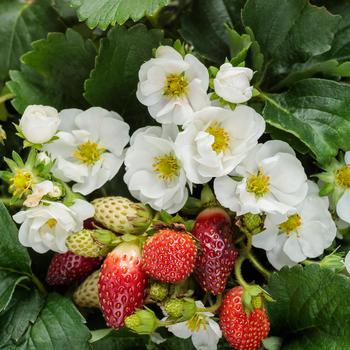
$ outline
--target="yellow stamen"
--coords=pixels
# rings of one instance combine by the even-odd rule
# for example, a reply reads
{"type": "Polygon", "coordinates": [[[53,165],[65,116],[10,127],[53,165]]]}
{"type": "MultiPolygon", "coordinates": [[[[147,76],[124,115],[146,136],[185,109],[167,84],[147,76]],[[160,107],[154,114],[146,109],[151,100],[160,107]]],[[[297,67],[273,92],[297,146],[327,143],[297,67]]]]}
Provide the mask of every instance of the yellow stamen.
{"type": "Polygon", "coordinates": [[[229,147],[230,136],[227,132],[221,125],[221,124],[217,122],[213,122],[205,131],[214,137],[214,142],[212,145],[212,149],[218,154],[222,152],[226,152],[229,147]]]}
{"type": "Polygon", "coordinates": [[[153,168],[154,172],[158,174],[159,178],[160,178],[165,181],[170,181],[172,180],[179,175],[180,166],[177,158],[171,153],[167,154],[165,154],[154,158],[153,168]]]}
{"type": "Polygon", "coordinates": [[[50,229],[54,228],[56,226],[57,222],[57,220],[53,218],[49,219],[46,223],[46,225],[48,225],[50,229]]]}
{"type": "Polygon", "coordinates": [[[163,94],[169,97],[179,97],[187,93],[188,81],[186,77],[182,74],[177,75],[175,74],[171,74],[166,77],[166,84],[164,88],[163,94]]]}
{"type": "Polygon", "coordinates": [[[31,172],[20,169],[17,169],[14,174],[10,180],[10,191],[14,193],[12,194],[15,196],[21,196],[28,193],[31,188],[33,180],[33,176],[31,172]]]}
{"type": "Polygon", "coordinates": [[[79,145],[74,153],[74,157],[79,160],[83,163],[90,166],[95,164],[100,158],[102,154],[106,151],[106,149],[99,146],[96,142],[87,141],[86,142],[79,145]]]}
{"type": "Polygon", "coordinates": [[[347,165],[335,171],[335,180],[337,184],[345,188],[350,188],[350,166],[347,165]]]}
{"type": "Polygon", "coordinates": [[[279,230],[289,235],[295,231],[300,227],[301,223],[301,219],[299,215],[298,214],[294,214],[290,216],[289,216],[287,220],[279,225],[279,230]]]}
{"type": "Polygon", "coordinates": [[[256,197],[261,197],[268,193],[269,191],[269,176],[265,176],[262,171],[263,170],[259,170],[257,174],[249,176],[247,180],[246,187],[248,192],[254,193],[256,197]]]}
{"type": "Polygon", "coordinates": [[[187,321],[187,327],[193,334],[193,332],[197,332],[201,329],[201,325],[205,331],[207,326],[206,318],[197,313],[191,319],[187,321]]]}

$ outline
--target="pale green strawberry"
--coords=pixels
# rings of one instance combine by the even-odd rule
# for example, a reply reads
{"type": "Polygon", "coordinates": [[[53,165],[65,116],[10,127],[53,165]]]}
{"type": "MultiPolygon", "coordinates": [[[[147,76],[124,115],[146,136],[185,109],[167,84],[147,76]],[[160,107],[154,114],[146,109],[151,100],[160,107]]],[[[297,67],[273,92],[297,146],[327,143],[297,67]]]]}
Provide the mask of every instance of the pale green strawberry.
{"type": "Polygon", "coordinates": [[[76,304],[81,307],[87,307],[100,308],[98,292],[98,288],[99,270],[98,270],[89,275],[85,280],[76,290],[73,295],[73,299],[76,304]]]}
{"type": "Polygon", "coordinates": [[[110,250],[120,242],[119,238],[115,234],[110,231],[101,229],[93,230],[84,229],[71,235],[66,239],[66,245],[69,251],[77,255],[85,257],[95,257],[106,256],[110,250]]]}
{"type": "Polygon", "coordinates": [[[118,196],[111,197],[106,197],[95,199],[92,203],[95,208],[95,220],[102,224],[106,228],[121,234],[142,234],[150,225],[153,217],[151,209],[147,206],[140,203],[135,203],[126,198],[118,196]]]}

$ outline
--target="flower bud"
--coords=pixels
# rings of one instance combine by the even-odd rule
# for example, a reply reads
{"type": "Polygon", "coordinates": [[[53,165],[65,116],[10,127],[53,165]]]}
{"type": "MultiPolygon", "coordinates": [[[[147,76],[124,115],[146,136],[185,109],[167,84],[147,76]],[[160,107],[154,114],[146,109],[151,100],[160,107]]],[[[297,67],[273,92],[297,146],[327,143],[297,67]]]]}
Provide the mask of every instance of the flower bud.
{"type": "Polygon", "coordinates": [[[253,87],[249,85],[254,73],[251,69],[244,67],[233,67],[231,63],[226,63],[221,66],[214,80],[214,85],[215,93],[226,101],[232,103],[242,103],[248,101],[252,96],[253,87]]]}
{"type": "Polygon", "coordinates": [[[50,141],[57,131],[60,121],[57,110],[53,107],[38,105],[29,105],[25,110],[19,124],[22,133],[26,140],[34,144],[42,144],[50,141]]]}
{"type": "Polygon", "coordinates": [[[46,152],[40,152],[37,156],[37,160],[45,165],[47,165],[51,162],[51,158],[48,156],[46,152]]]}
{"type": "Polygon", "coordinates": [[[158,327],[159,321],[152,310],[147,308],[138,310],[133,314],[125,318],[125,326],[139,334],[152,334],[158,327]]]}
{"type": "Polygon", "coordinates": [[[342,255],[340,254],[332,253],[332,254],[325,256],[319,263],[320,267],[323,268],[327,268],[332,270],[336,272],[339,272],[343,270],[345,265],[344,264],[344,260],[342,255]]]}

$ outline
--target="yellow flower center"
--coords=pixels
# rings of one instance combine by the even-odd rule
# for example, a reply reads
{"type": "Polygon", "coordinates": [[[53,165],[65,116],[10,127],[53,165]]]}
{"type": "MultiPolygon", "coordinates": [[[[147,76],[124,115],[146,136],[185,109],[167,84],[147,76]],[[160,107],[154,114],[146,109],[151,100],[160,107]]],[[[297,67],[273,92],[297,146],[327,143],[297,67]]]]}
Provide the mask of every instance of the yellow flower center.
{"type": "Polygon", "coordinates": [[[346,188],[350,188],[350,166],[345,166],[335,171],[335,180],[337,184],[338,185],[339,185],[346,188]]]}
{"type": "Polygon", "coordinates": [[[298,214],[294,214],[290,216],[289,216],[287,220],[279,225],[279,227],[280,231],[284,232],[288,235],[295,231],[300,227],[301,223],[301,219],[299,215],[298,214]]]}
{"type": "Polygon", "coordinates": [[[249,176],[247,180],[246,187],[248,192],[254,193],[256,197],[261,197],[268,193],[269,191],[269,176],[265,176],[262,171],[263,170],[259,170],[257,174],[249,176]]]}
{"type": "Polygon", "coordinates": [[[23,196],[21,195],[28,193],[31,188],[33,180],[33,176],[31,172],[20,169],[17,169],[13,176],[10,180],[10,191],[13,192],[14,196],[23,196]]]}
{"type": "Polygon", "coordinates": [[[95,164],[100,158],[102,154],[106,151],[106,149],[99,146],[96,142],[87,141],[86,142],[79,145],[73,154],[75,158],[79,160],[83,163],[90,166],[95,164]]]}
{"type": "Polygon", "coordinates": [[[212,149],[218,154],[227,150],[229,146],[230,136],[227,132],[221,125],[221,124],[217,122],[213,122],[205,131],[214,137],[214,142],[212,145],[212,149]]]}
{"type": "Polygon", "coordinates": [[[154,158],[153,168],[154,172],[158,174],[159,178],[160,178],[165,181],[170,181],[172,180],[179,175],[180,166],[177,158],[171,153],[167,154],[165,154],[154,158]]]}
{"type": "Polygon", "coordinates": [[[54,228],[56,226],[57,222],[57,220],[53,218],[49,218],[51,219],[47,220],[46,225],[48,225],[50,229],[54,228]]]}
{"type": "Polygon", "coordinates": [[[168,96],[169,97],[179,97],[187,93],[188,81],[184,74],[171,74],[166,77],[166,84],[163,91],[164,95],[168,96]]]}
{"type": "Polygon", "coordinates": [[[198,332],[200,329],[202,325],[205,331],[206,329],[207,324],[206,322],[206,318],[197,313],[191,319],[187,321],[187,327],[192,333],[194,332],[198,332]]]}

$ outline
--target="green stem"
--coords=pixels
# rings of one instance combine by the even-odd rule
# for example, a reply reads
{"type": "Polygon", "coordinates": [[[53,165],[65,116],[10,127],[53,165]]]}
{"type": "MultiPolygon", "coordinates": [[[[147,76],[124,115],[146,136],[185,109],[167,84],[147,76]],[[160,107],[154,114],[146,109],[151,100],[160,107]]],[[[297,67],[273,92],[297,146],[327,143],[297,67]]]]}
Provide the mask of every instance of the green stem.
{"type": "Polygon", "coordinates": [[[243,262],[247,259],[246,258],[245,256],[239,256],[235,263],[235,272],[236,278],[239,284],[244,288],[248,288],[249,286],[249,285],[244,279],[241,271],[243,262]]]}
{"type": "Polygon", "coordinates": [[[216,302],[212,306],[205,308],[198,308],[197,311],[200,312],[209,312],[214,314],[220,307],[222,303],[222,294],[218,294],[216,302]]]}
{"type": "Polygon", "coordinates": [[[47,292],[44,286],[38,278],[33,274],[34,275],[30,275],[31,278],[33,283],[34,283],[39,290],[42,294],[47,295],[47,292]]]}
{"type": "Polygon", "coordinates": [[[247,256],[249,260],[259,272],[263,274],[266,279],[269,279],[271,275],[271,272],[266,269],[255,257],[251,252],[247,256]]]}
{"type": "Polygon", "coordinates": [[[0,104],[1,104],[15,97],[15,95],[11,93],[7,93],[9,94],[6,94],[2,96],[0,96],[0,104]]]}

